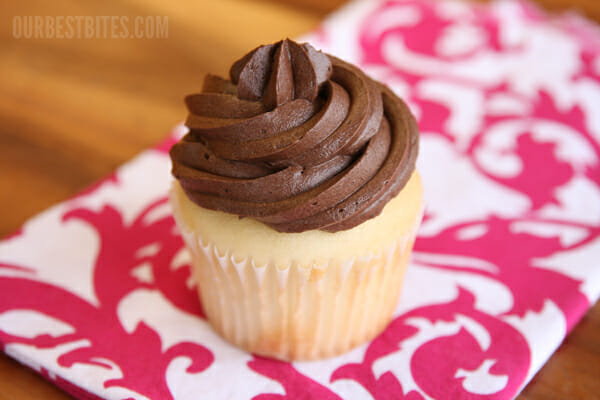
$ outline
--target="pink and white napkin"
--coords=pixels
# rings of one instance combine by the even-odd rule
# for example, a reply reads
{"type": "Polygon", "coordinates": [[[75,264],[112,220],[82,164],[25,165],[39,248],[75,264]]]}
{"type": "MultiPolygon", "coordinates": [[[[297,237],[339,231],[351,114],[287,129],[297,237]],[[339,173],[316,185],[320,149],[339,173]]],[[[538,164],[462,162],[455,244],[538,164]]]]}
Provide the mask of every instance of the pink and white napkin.
{"type": "Polygon", "coordinates": [[[573,326],[600,295],[600,34],[597,28],[574,14],[549,17],[527,3],[506,0],[479,6],[457,1],[397,0],[353,2],[326,20],[320,29],[307,37],[318,47],[357,64],[405,98],[418,119],[422,135],[418,167],[424,180],[427,209],[396,316],[385,332],[370,343],[337,358],[314,362],[286,363],[254,356],[225,343],[206,323],[190,274],[189,258],[172,219],[166,195],[170,180],[170,161],[166,152],[173,139],[146,151],[85,192],[32,218],[18,232],[0,242],[0,349],[80,399],[195,399],[199,398],[274,399],[513,399],[547,360],[573,326]]]}

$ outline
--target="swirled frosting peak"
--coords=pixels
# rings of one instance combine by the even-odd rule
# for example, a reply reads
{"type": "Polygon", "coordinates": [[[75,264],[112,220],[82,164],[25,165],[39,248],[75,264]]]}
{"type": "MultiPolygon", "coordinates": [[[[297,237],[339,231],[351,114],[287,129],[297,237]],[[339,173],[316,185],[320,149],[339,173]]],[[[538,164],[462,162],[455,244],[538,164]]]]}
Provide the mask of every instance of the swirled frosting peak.
{"type": "Polygon", "coordinates": [[[281,232],[299,232],[316,229],[334,232],[351,228],[379,214],[387,202],[401,190],[413,172],[418,150],[418,129],[406,105],[387,88],[369,78],[357,68],[339,59],[317,51],[307,43],[299,44],[288,39],[277,43],[258,47],[232,65],[229,80],[212,75],[206,76],[202,93],[185,97],[189,113],[186,124],[190,131],[171,150],[173,173],[190,199],[202,207],[257,219],[281,232]]]}
{"type": "Polygon", "coordinates": [[[260,46],[235,63],[230,70],[231,81],[237,85],[237,94],[240,99],[254,101],[259,100],[270,110],[295,99],[305,99],[312,103],[318,95],[321,85],[331,77],[332,67],[330,60],[325,54],[316,51],[313,47],[306,43],[301,45],[290,40],[285,40],[278,43],[260,46]]]}

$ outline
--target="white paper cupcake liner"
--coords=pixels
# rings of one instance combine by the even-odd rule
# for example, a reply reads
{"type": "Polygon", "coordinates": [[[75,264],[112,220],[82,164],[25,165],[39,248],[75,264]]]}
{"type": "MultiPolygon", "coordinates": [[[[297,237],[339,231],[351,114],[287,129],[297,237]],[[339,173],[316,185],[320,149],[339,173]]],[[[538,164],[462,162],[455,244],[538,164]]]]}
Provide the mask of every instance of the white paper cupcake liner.
{"type": "Polygon", "coordinates": [[[282,265],[273,260],[258,266],[251,257],[240,258],[231,252],[218,249],[214,244],[191,231],[183,232],[186,243],[192,254],[193,267],[205,313],[216,331],[230,342],[253,353],[288,360],[304,360],[328,357],[340,354],[375,337],[383,330],[390,320],[397,303],[420,217],[414,227],[392,245],[384,249],[380,254],[342,260],[332,259],[325,263],[306,265],[292,262],[282,265]]]}

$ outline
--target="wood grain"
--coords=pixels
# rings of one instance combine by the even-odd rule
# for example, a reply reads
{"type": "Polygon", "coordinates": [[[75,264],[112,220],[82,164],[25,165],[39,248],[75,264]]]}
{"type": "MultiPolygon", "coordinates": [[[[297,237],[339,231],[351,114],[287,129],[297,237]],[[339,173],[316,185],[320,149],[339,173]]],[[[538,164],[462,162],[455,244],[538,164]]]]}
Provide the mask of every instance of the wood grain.
{"type": "MultiPolygon", "coordinates": [[[[0,7],[0,182],[1,237],[17,229],[26,219],[53,204],[62,201],[107,174],[140,151],[160,141],[171,126],[184,118],[183,95],[199,89],[205,72],[225,73],[231,61],[253,46],[288,36],[293,37],[310,30],[330,11],[342,4],[344,0],[293,0],[273,1],[213,0],[173,2],[154,0],[119,0],[112,3],[70,0],[32,1],[4,2],[0,7]],[[22,15],[169,15],[169,39],[128,39],[16,40],[11,37],[11,19],[22,15]]],[[[595,305],[519,398],[526,400],[549,399],[597,399],[600,389],[600,305],[595,305]]],[[[0,359],[0,399],[66,399],[71,398],[29,370],[3,355],[0,359]]],[[[596,0],[545,0],[540,2],[555,11],[572,5],[591,18],[600,21],[600,3],[596,0]]]]}

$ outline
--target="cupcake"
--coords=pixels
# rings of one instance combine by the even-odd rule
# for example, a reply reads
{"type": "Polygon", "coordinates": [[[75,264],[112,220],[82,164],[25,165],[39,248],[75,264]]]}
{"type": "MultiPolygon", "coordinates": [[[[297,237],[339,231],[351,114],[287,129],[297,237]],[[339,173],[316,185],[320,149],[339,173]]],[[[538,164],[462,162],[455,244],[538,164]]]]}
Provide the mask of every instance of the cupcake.
{"type": "Polygon", "coordinates": [[[190,130],[170,151],[175,179],[170,194],[175,220],[191,253],[194,272],[205,314],[216,331],[231,343],[256,354],[287,360],[305,360],[334,356],[372,339],[386,327],[396,306],[417,229],[422,215],[422,187],[415,166],[418,150],[418,128],[406,104],[389,89],[346,62],[289,39],[256,48],[232,65],[229,80],[212,75],[206,76],[201,94],[188,95],[185,100],[189,113],[185,124],[190,130]]]}

